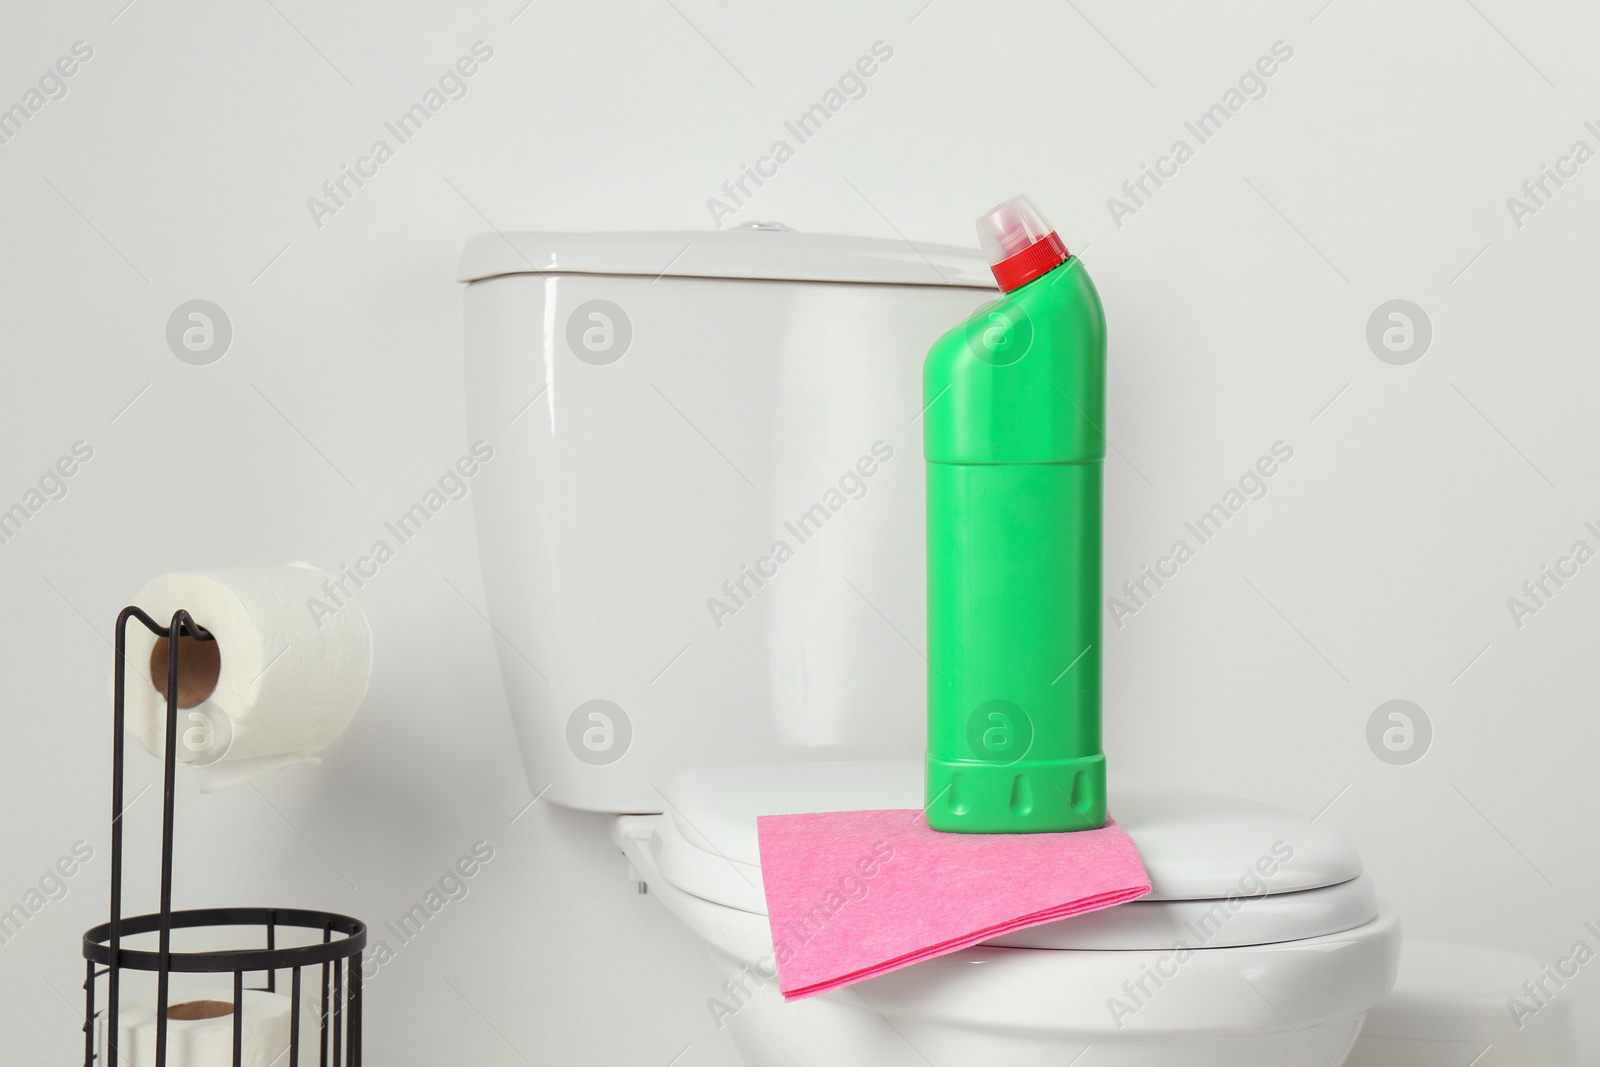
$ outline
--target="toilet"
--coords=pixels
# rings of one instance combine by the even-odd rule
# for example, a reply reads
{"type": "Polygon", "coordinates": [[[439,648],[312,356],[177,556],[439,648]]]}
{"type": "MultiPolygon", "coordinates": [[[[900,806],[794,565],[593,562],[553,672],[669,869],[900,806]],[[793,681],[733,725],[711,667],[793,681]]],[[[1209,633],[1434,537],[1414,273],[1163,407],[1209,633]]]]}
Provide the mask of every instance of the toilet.
{"type": "Polygon", "coordinates": [[[489,621],[531,791],[561,806],[606,814],[647,906],[662,908],[703,942],[708,963],[681,978],[704,984],[708,1025],[727,1029],[749,1065],[966,1063],[1319,1067],[1344,1063],[1368,1013],[1394,984],[1401,934],[1350,845],[1329,828],[1265,805],[1113,776],[1110,810],[1140,848],[1156,890],[1148,900],[1031,929],[792,1004],[777,993],[755,830],[758,814],[921,806],[925,703],[920,369],[931,341],[997,296],[986,262],[973,250],[888,240],[817,236],[764,222],[713,233],[494,233],[473,238],[464,253],[467,427],[482,462],[471,486],[489,621]]]}

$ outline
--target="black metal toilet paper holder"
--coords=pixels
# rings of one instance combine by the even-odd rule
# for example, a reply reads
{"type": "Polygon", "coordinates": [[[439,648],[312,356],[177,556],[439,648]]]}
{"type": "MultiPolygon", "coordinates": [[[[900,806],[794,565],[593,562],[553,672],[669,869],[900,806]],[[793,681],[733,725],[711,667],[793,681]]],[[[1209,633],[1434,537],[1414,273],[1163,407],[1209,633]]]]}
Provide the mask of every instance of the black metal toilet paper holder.
{"type": "Polygon", "coordinates": [[[132,605],[118,615],[115,638],[111,869],[109,921],[86,930],[81,947],[86,961],[85,996],[85,1067],[118,1067],[121,971],[153,972],[157,975],[155,1067],[167,1067],[170,974],[232,974],[232,1064],[242,1067],[245,975],[265,973],[265,986],[250,988],[276,993],[278,972],[290,971],[290,1038],[287,1056],[276,1067],[312,1067],[305,1053],[308,1035],[301,1034],[301,1008],[306,968],[316,968],[321,987],[316,1035],[317,1067],[360,1067],[362,1058],[362,961],[366,938],[365,924],[347,916],[305,909],[240,907],[175,910],[171,909],[177,724],[179,689],[179,653],[183,638],[209,642],[214,638],[184,610],[176,610],[166,628],[132,605]],[[126,631],[130,618],[168,641],[160,905],[158,913],[127,917],[122,916],[126,631]],[[259,926],[264,934],[264,947],[182,952],[171,950],[171,931],[259,926]],[[104,1033],[106,1049],[96,1048],[96,983],[102,976],[108,979],[104,1033]],[[319,932],[321,942],[279,948],[277,935],[282,929],[319,932]],[[157,933],[156,951],[122,948],[123,937],[157,933]]]}

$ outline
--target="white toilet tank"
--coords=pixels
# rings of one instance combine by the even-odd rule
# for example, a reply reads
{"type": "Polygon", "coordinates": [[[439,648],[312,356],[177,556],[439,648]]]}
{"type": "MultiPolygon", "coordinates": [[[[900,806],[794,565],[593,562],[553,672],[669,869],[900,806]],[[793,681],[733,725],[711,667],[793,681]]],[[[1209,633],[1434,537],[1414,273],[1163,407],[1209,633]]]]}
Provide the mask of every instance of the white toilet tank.
{"type": "Polygon", "coordinates": [[[483,234],[470,241],[464,254],[468,439],[493,451],[471,482],[490,623],[531,789],[565,806],[605,812],[660,812],[667,779],[689,765],[918,755],[924,743],[925,660],[921,362],[934,339],[997,295],[986,263],[975,251],[886,240],[805,235],[772,225],[710,233],[483,234]]]}

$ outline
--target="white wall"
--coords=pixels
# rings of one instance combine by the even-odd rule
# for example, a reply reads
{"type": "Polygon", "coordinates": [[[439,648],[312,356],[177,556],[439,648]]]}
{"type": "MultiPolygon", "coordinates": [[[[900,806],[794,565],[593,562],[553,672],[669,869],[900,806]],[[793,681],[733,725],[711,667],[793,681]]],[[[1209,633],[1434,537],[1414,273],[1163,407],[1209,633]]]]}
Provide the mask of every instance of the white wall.
{"type": "MultiPolygon", "coordinates": [[[[0,151],[1,505],[9,506],[80,439],[94,456],[0,551],[6,702],[0,756],[0,905],[21,897],[79,839],[96,855],[0,952],[0,1039],[4,1062],[69,1062],[81,1047],[78,936],[106,910],[109,623],[141,580],[161,570],[304,558],[330,568],[351,560],[462,451],[459,248],[482,229],[707,228],[707,201],[879,39],[894,57],[735,219],[778,219],[805,230],[969,243],[971,216],[1001,197],[1028,190],[1094,271],[1113,327],[1106,577],[1113,586],[1154,560],[1276,440],[1292,444],[1294,459],[1107,642],[1108,749],[1118,766],[1317,812],[1353,837],[1413,934],[1464,936],[1554,961],[1600,916],[1595,833],[1600,563],[1588,566],[1517,628],[1505,600],[1600,521],[1592,316],[1600,162],[1586,165],[1518,227],[1505,201],[1579,139],[1598,149],[1593,11],[1488,0],[1391,6],[1363,0],[1214,5],[898,4],[559,3],[345,4],[97,0],[92,5],[11,5],[0,33],[0,107],[8,107],[80,39],[94,54],[0,151]],[[305,203],[479,39],[494,57],[345,207],[315,226],[305,203]],[[1225,127],[1119,227],[1106,200],[1153,162],[1276,41],[1294,53],[1225,127]],[[1432,348],[1413,366],[1380,363],[1363,338],[1370,313],[1394,297],[1415,301],[1433,322],[1432,348]],[[236,334],[220,363],[190,367],[166,348],[167,316],[193,297],[221,304],[236,334]],[[1367,749],[1367,718],[1394,697],[1419,703],[1436,731],[1425,760],[1396,768],[1367,749]]],[[[709,1023],[689,940],[631,887],[598,819],[527,804],[487,627],[447,582],[482,605],[469,507],[444,512],[361,595],[377,631],[377,675],[368,708],[321,766],[288,769],[230,793],[180,796],[180,904],[290,900],[382,921],[400,914],[475,840],[492,843],[494,861],[368,988],[371,1062],[580,1063],[733,1064],[731,1045],[709,1023]]],[[[134,808],[131,911],[153,907],[153,792],[134,808]]],[[[1595,1003],[1600,977],[1584,972],[1564,995],[1595,1003]]],[[[133,750],[132,791],[156,778],[155,762],[133,750]]]]}

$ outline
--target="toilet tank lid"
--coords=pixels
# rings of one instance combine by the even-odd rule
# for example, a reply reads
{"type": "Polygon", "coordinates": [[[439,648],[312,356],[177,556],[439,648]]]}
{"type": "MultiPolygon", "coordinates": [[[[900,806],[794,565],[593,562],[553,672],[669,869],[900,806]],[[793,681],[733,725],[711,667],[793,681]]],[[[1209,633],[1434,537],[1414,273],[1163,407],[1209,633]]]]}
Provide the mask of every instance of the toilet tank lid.
{"type": "Polygon", "coordinates": [[[574,274],[712,278],[959,287],[994,290],[995,284],[987,262],[976,249],[891,239],[801,233],[777,224],[748,224],[719,231],[645,232],[495,232],[476,235],[468,241],[459,264],[458,280],[467,282],[514,274],[574,274]]]}
{"type": "MultiPolygon", "coordinates": [[[[1136,843],[1154,885],[1150,900],[1213,900],[1316,889],[1345,883],[1364,873],[1360,856],[1343,835],[1302,815],[1257,802],[1190,790],[1113,773],[1108,786],[1111,814],[1136,843]]],[[[822,762],[747,766],[729,765],[684,770],[671,779],[664,791],[670,816],[684,841],[720,859],[760,867],[756,820],[759,815],[920,807],[922,794],[922,761],[912,760],[822,762]]]]}

